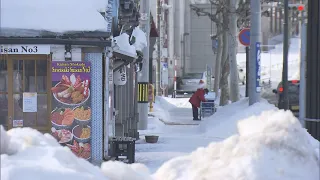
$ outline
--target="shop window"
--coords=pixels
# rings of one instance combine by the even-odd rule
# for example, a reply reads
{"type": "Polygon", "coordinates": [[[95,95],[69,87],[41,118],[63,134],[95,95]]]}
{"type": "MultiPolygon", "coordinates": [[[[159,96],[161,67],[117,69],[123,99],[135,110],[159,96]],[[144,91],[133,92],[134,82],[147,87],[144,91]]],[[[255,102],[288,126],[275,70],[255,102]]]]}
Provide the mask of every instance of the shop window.
{"type": "Polygon", "coordinates": [[[36,77],[35,79],[36,73],[35,74],[36,65],[35,60],[28,60],[24,61],[24,79],[24,91],[27,92],[36,92],[36,77]]]}
{"type": "MultiPolygon", "coordinates": [[[[35,60],[31,59],[23,60],[11,59],[12,63],[13,83],[13,105],[12,103],[13,111],[13,120],[23,120],[23,127],[31,127],[40,130],[49,130],[48,127],[50,127],[49,121],[49,117],[48,96],[48,68],[49,68],[47,59],[40,59],[35,56],[35,60]],[[30,106],[30,107],[25,107],[25,109],[29,109],[32,105],[36,110],[28,111],[24,110],[24,101],[28,98],[33,97],[31,98],[35,97],[36,105],[32,104],[26,104],[30,106]]],[[[23,57],[20,58],[23,59],[23,57]]]]}
{"type": "Polygon", "coordinates": [[[22,60],[14,60],[13,63],[13,92],[15,93],[19,93],[23,91],[23,78],[24,80],[23,74],[24,64],[22,60]]]}
{"type": "Polygon", "coordinates": [[[0,125],[2,125],[7,126],[8,112],[8,76],[7,61],[3,59],[0,59],[0,125]]]}
{"type": "Polygon", "coordinates": [[[37,77],[36,75],[37,79],[36,80],[37,82],[37,92],[39,92],[43,93],[47,92],[47,67],[46,69],[47,65],[47,61],[37,61],[36,64],[37,70],[36,68],[37,72],[36,70],[37,77]]]}

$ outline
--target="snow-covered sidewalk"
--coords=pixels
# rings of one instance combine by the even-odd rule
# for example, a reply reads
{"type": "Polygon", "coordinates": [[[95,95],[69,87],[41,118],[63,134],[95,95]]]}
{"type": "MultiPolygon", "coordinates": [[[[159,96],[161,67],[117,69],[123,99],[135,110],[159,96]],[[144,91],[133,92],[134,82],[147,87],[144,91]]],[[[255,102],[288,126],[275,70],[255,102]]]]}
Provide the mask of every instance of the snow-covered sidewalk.
{"type": "Polygon", "coordinates": [[[191,105],[188,101],[188,98],[176,98],[176,99],[164,97],[156,97],[154,106],[154,110],[155,111],[148,113],[155,116],[166,125],[198,125],[199,123],[200,122],[193,121],[192,114],[191,105]]]}
{"type": "Polygon", "coordinates": [[[175,157],[186,155],[197,149],[199,147],[203,147],[207,146],[210,142],[222,140],[221,139],[208,137],[204,137],[201,132],[199,128],[195,126],[179,125],[166,125],[156,117],[149,117],[149,126],[148,130],[140,131],[139,130],[141,139],[136,142],[136,161],[139,163],[145,164],[150,170],[153,174],[163,163],[175,157]],[[155,144],[150,144],[146,143],[144,137],[146,135],[155,135],[159,136],[159,141],[155,144]]]}

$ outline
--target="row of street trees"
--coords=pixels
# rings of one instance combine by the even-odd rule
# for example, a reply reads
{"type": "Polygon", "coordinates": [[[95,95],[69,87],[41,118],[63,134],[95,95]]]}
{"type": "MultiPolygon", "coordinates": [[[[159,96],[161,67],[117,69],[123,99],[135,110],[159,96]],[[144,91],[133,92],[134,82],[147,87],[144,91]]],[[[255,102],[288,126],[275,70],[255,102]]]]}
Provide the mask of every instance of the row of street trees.
{"type": "MultiPolygon", "coordinates": [[[[215,25],[217,30],[216,33],[211,35],[212,39],[218,42],[217,52],[215,64],[215,75],[214,90],[216,94],[220,96],[220,105],[222,106],[227,105],[230,99],[233,103],[234,102],[238,101],[240,97],[239,88],[238,70],[236,57],[238,44],[237,38],[237,34],[241,28],[250,27],[250,0],[191,0],[190,8],[199,16],[207,16],[215,25]],[[212,4],[213,10],[209,12],[204,8],[200,8],[197,4],[206,4],[212,4]],[[221,93],[219,94],[219,88],[221,93]]],[[[273,0],[261,0],[261,3],[267,3],[274,2],[273,0]]]]}

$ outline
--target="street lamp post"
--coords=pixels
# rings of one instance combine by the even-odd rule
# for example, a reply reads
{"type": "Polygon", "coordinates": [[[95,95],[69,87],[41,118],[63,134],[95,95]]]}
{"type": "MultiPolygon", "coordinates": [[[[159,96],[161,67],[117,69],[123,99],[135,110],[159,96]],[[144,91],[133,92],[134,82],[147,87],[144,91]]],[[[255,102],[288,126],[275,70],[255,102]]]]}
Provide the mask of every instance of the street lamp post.
{"type": "Polygon", "coordinates": [[[284,0],[284,34],[283,53],[283,68],[282,77],[283,95],[283,108],[286,110],[288,110],[289,106],[288,97],[288,58],[289,40],[289,3],[288,1],[290,0],[284,0]]]}

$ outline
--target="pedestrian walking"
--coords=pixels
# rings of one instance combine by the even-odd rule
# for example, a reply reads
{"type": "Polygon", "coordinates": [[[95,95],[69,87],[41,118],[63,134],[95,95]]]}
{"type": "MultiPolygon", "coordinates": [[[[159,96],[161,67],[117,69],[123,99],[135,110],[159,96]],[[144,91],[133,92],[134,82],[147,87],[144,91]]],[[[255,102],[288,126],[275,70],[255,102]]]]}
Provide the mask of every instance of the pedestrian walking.
{"type": "Polygon", "coordinates": [[[205,94],[208,94],[209,90],[207,88],[203,89],[204,88],[199,88],[191,97],[189,100],[190,104],[191,102],[193,115],[193,120],[200,120],[198,114],[198,108],[200,108],[200,106],[201,102],[205,102],[206,101],[205,96],[205,94]]]}

